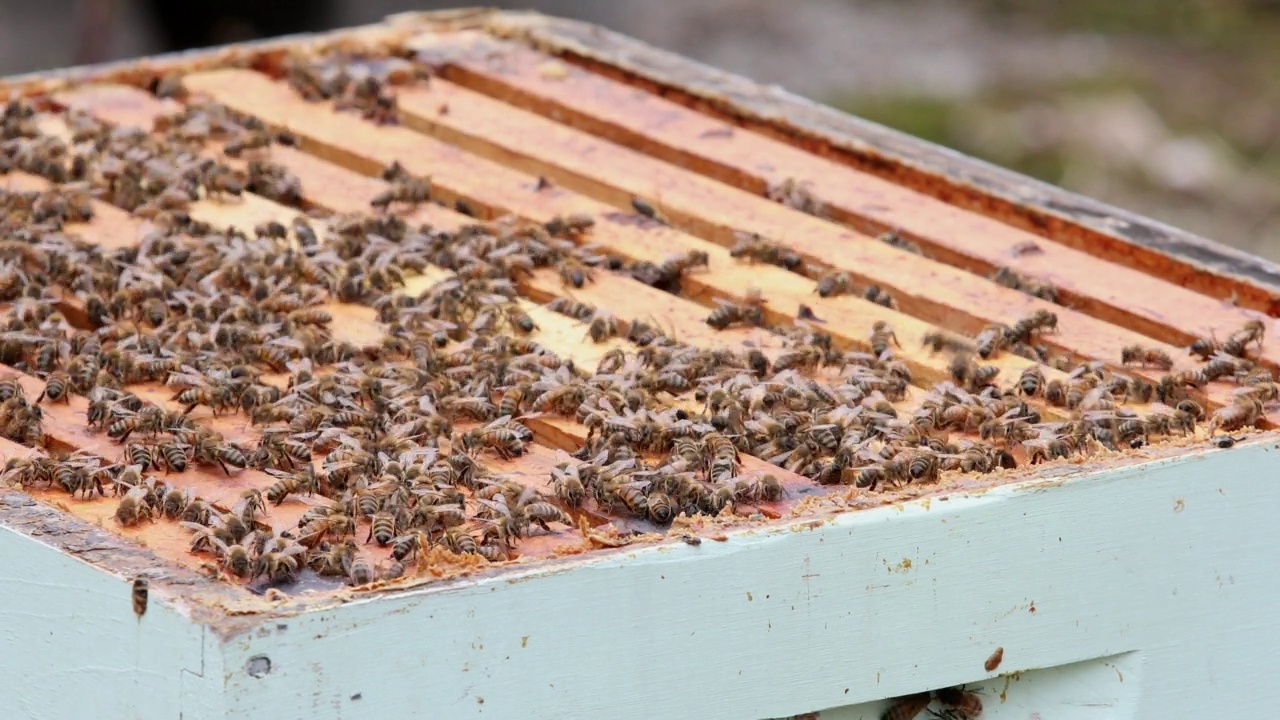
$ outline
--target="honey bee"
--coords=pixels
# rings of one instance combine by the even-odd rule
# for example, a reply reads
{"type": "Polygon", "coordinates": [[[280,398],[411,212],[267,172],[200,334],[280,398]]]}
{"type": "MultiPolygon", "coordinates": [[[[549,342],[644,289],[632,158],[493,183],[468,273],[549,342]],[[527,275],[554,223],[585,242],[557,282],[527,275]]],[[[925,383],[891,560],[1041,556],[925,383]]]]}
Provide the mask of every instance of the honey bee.
{"type": "Polygon", "coordinates": [[[1044,375],[1039,366],[1031,366],[1023,370],[1018,381],[1018,388],[1025,396],[1034,396],[1038,395],[1045,389],[1046,383],[1044,375]]]}
{"type": "Polygon", "coordinates": [[[224,145],[223,150],[224,154],[230,157],[237,158],[246,152],[268,148],[273,143],[273,136],[265,130],[255,130],[253,131],[243,131],[230,138],[224,145]]]}
{"type": "Polygon", "coordinates": [[[889,350],[889,343],[892,342],[896,346],[901,347],[895,334],[886,321],[876,321],[873,326],[870,341],[873,354],[879,357],[885,357],[889,350]]]}
{"type": "Polygon", "coordinates": [[[853,279],[848,273],[836,271],[828,271],[819,278],[815,291],[823,298],[853,293],[854,289],[853,279]]]}
{"type": "Polygon", "coordinates": [[[190,447],[182,442],[165,442],[158,446],[159,454],[167,471],[182,472],[186,470],[189,459],[190,447]]]}
{"type": "Polygon", "coordinates": [[[918,244],[906,238],[902,237],[900,230],[890,230],[877,236],[877,240],[891,247],[917,255],[925,255],[918,244]]]}
{"type": "MultiPolygon", "coordinates": [[[[254,564],[250,556],[249,550],[243,545],[237,542],[229,543],[215,536],[211,541],[219,557],[219,562],[225,571],[237,577],[249,577],[254,568],[254,564]]],[[[252,537],[246,536],[245,541],[251,541],[252,537]]]]}
{"type": "Polygon", "coordinates": [[[314,494],[318,487],[318,480],[313,469],[308,468],[300,472],[294,473],[285,473],[271,469],[265,471],[278,479],[264,493],[267,500],[276,505],[280,505],[291,494],[314,494]]]}
{"type": "Polygon", "coordinates": [[[39,403],[47,398],[52,402],[59,402],[70,403],[70,379],[66,372],[53,372],[48,375],[45,382],[45,386],[36,402],[39,403]]]}
{"type": "Polygon", "coordinates": [[[785,489],[777,477],[771,474],[765,474],[749,479],[740,479],[735,483],[734,490],[735,498],[741,501],[762,502],[775,502],[781,499],[785,493],[785,489]]]}
{"type": "Polygon", "coordinates": [[[507,307],[506,312],[507,319],[510,326],[519,332],[526,334],[533,332],[539,328],[530,315],[517,304],[513,304],[507,307]]]}
{"type": "Polygon", "coordinates": [[[548,310],[585,322],[590,322],[597,311],[593,306],[566,298],[558,297],[549,302],[546,306],[548,310]]]}
{"type": "Polygon", "coordinates": [[[145,500],[147,492],[144,488],[133,488],[126,493],[119,503],[115,512],[115,518],[120,525],[127,527],[132,527],[138,525],[144,520],[153,521],[153,514],[151,506],[145,500]]]}
{"type": "Polygon", "coordinates": [[[652,284],[662,287],[668,286],[678,281],[681,276],[690,271],[698,268],[709,269],[709,255],[705,250],[691,250],[668,257],[657,267],[658,282],[652,284]]]}
{"type": "Polygon", "coordinates": [[[556,216],[544,225],[547,232],[553,235],[575,237],[588,232],[595,224],[595,220],[591,215],[584,213],[573,213],[568,215],[556,216]]]}
{"type": "Polygon", "coordinates": [[[567,506],[573,508],[577,508],[581,506],[586,496],[585,486],[581,478],[579,468],[567,463],[563,463],[553,468],[551,472],[555,497],[567,506]]]}
{"type": "Polygon", "coordinates": [[[865,289],[863,295],[864,299],[880,306],[891,309],[897,309],[897,304],[892,296],[878,285],[872,284],[865,289]]]}
{"type": "Polygon", "coordinates": [[[594,343],[601,343],[610,338],[617,337],[620,333],[619,323],[616,317],[609,313],[597,310],[594,315],[588,327],[587,334],[594,343]]]}
{"type": "Polygon", "coordinates": [[[983,711],[983,705],[980,697],[975,693],[960,687],[951,687],[936,690],[935,695],[939,701],[950,710],[953,716],[959,720],[975,720],[981,716],[983,711]]]}
{"type": "Polygon", "coordinates": [[[412,205],[416,205],[430,201],[431,194],[431,184],[427,178],[409,176],[395,179],[389,188],[375,195],[370,201],[371,206],[378,209],[385,210],[392,204],[397,202],[412,205]]]}
{"type": "Polygon", "coordinates": [[[1007,344],[1012,344],[1031,341],[1033,333],[1056,330],[1058,320],[1056,314],[1044,309],[1038,309],[1017,321],[1012,328],[1007,331],[1005,339],[1007,344]]]}
{"type": "Polygon", "coordinates": [[[390,544],[396,536],[397,526],[395,515],[388,511],[380,511],[373,514],[371,519],[369,535],[366,542],[371,539],[376,541],[378,545],[384,547],[390,544]]]}
{"type": "Polygon", "coordinates": [[[1060,304],[1058,291],[1054,286],[1048,283],[1023,276],[1009,267],[1000,267],[988,278],[998,284],[1056,304],[1060,304]]]}
{"type": "Polygon", "coordinates": [[[1121,361],[1123,365],[1139,364],[1144,366],[1155,367],[1167,372],[1172,369],[1174,363],[1171,357],[1164,351],[1139,345],[1130,345],[1123,348],[1121,354],[1121,361]]]}
{"type": "Polygon", "coordinates": [[[134,579],[131,585],[131,602],[134,613],[140,618],[146,613],[149,599],[149,583],[147,578],[139,576],[134,579]]]}
{"type": "Polygon", "coordinates": [[[138,443],[127,443],[125,450],[125,457],[128,464],[138,466],[143,472],[156,465],[151,447],[138,443]]]}
{"type": "Polygon", "coordinates": [[[945,351],[955,353],[972,352],[976,349],[965,339],[948,333],[944,331],[933,331],[925,334],[922,340],[922,345],[935,353],[945,351]]]}
{"type": "Polygon", "coordinates": [[[825,217],[825,205],[812,191],[809,182],[791,178],[787,178],[777,183],[770,183],[766,190],[766,195],[769,199],[804,213],[818,217],[825,217]]]}
{"type": "Polygon", "coordinates": [[[722,330],[736,323],[758,326],[764,325],[764,306],[765,302],[758,290],[753,289],[748,291],[747,297],[740,304],[718,299],[718,307],[706,318],[706,323],[715,329],[722,330]]]}
{"type": "Polygon", "coordinates": [[[979,356],[985,359],[989,359],[1006,347],[1008,340],[1012,335],[1012,330],[1006,326],[998,324],[988,326],[981,331],[975,339],[975,343],[979,356]]]}
{"type": "Polygon", "coordinates": [[[1045,251],[1034,241],[1026,240],[1018,243],[1011,247],[1008,252],[1015,257],[1020,257],[1041,254],[1045,251]]]}
{"type": "Polygon", "coordinates": [[[630,202],[633,209],[640,215],[651,220],[664,224],[668,224],[668,222],[663,214],[652,204],[647,200],[637,197],[632,197],[630,202]]]}
{"type": "Polygon", "coordinates": [[[581,289],[586,283],[595,281],[594,274],[591,269],[576,258],[567,256],[558,263],[557,269],[562,285],[581,289]]]}
{"type": "Polygon", "coordinates": [[[816,369],[822,364],[826,357],[825,353],[821,348],[810,346],[786,352],[778,356],[774,363],[774,372],[781,372],[792,369],[806,370],[811,371],[816,369]]]}
{"type": "Polygon", "coordinates": [[[925,692],[894,699],[891,705],[881,716],[881,720],[913,720],[928,707],[932,699],[930,692],[925,692]]]}
{"type": "Polygon", "coordinates": [[[799,271],[803,264],[802,258],[792,251],[755,233],[739,233],[737,241],[729,253],[732,258],[775,265],[793,271],[799,271]]]}
{"type": "Polygon", "coordinates": [[[1263,413],[1263,407],[1256,397],[1244,396],[1238,396],[1232,404],[1221,407],[1214,411],[1210,424],[1210,432],[1220,429],[1230,432],[1256,423],[1263,413]]]}

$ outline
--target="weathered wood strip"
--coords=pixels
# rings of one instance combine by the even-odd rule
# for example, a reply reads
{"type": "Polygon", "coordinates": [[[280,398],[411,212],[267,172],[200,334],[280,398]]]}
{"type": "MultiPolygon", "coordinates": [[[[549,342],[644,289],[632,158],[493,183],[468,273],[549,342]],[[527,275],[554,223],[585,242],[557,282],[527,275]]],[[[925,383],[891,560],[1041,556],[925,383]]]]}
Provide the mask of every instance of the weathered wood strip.
{"type": "Polygon", "coordinates": [[[444,76],[459,84],[625,146],[759,195],[789,180],[802,183],[823,203],[826,214],[870,235],[892,230],[922,246],[928,256],[985,275],[1002,266],[1056,286],[1066,304],[1088,314],[1172,344],[1189,344],[1196,336],[1227,335],[1261,314],[1182,288],[1157,276],[1129,268],[946,203],[941,200],[718,119],[524,47],[477,33],[464,32],[422,37],[431,58],[441,63],[444,76]]]}
{"type": "MultiPolygon", "coordinates": [[[[892,293],[905,312],[974,335],[990,322],[1010,324],[1036,310],[1050,310],[1060,315],[1060,332],[1045,339],[1049,344],[1074,355],[1117,362],[1119,348],[1134,343],[1159,344],[1146,337],[999,285],[961,270],[874,241],[858,233],[616,145],[440,80],[427,86],[417,85],[402,91],[399,97],[405,124],[469,150],[531,172],[540,172],[559,182],[621,208],[629,208],[634,197],[645,198],[674,223],[720,245],[733,246],[738,230],[755,231],[788,245],[810,262],[847,272],[862,284],[876,284],[892,293]]],[[[1164,344],[1161,349],[1185,359],[1180,349],[1164,344]]]]}
{"type": "Polygon", "coordinates": [[[1179,285],[1276,316],[1280,315],[1280,265],[1131,212],[962,155],[951,150],[862,119],[771,86],[697,63],[596,25],[530,13],[504,13],[491,18],[484,30],[541,49],[605,76],[658,95],[967,209],[1133,268],[1159,275],[1179,285]]]}
{"type": "MultiPolygon", "coordinates": [[[[176,110],[171,103],[155,100],[135,89],[116,86],[64,93],[57,98],[65,105],[86,111],[107,122],[125,123],[144,128],[153,127],[155,116],[176,110]]],[[[584,367],[593,367],[612,349],[636,349],[624,340],[609,339],[602,343],[585,342],[586,325],[522,300],[522,307],[540,327],[531,336],[547,349],[584,367]]],[[[335,182],[321,186],[336,188],[325,195],[332,210],[348,212],[368,211],[368,198],[386,188],[386,183],[369,180],[332,166],[317,159],[308,158],[289,168],[301,177],[333,178],[335,182]],[[352,196],[347,193],[362,190],[369,194],[352,196]]],[[[297,215],[296,211],[250,193],[243,193],[239,202],[219,203],[203,201],[205,222],[222,227],[246,227],[273,220],[287,224],[297,215]]],[[[578,422],[533,417],[526,421],[541,442],[550,439],[563,449],[575,450],[587,436],[588,430],[578,422]]],[[[755,458],[745,457],[743,465],[745,472],[771,472],[789,486],[810,484],[808,480],[755,458]]],[[[411,295],[421,292],[451,275],[444,270],[429,268],[426,273],[411,279],[404,290],[411,295]]],[[[438,225],[458,227],[468,219],[464,216],[435,206],[424,206],[425,214],[438,225]]],[[[630,280],[616,278],[624,293],[631,284],[650,297],[666,294],[630,280]]],[[[295,152],[288,158],[295,162],[308,156],[295,152]]],[[[277,155],[290,148],[272,148],[277,155]]]]}
{"type": "MultiPolygon", "coordinates": [[[[546,302],[555,297],[569,297],[606,309],[617,316],[624,331],[632,320],[648,321],[681,341],[697,347],[739,349],[745,346],[758,347],[772,359],[782,352],[782,338],[764,329],[735,327],[717,331],[705,324],[706,308],[616,273],[601,271],[599,281],[574,290],[566,289],[552,270],[540,270],[516,281],[521,290],[535,301],[546,302]]],[[[305,202],[332,212],[367,212],[373,197],[389,188],[388,184],[287,146],[272,146],[270,158],[306,180],[302,189],[305,202]]],[[[178,111],[181,106],[132,87],[116,85],[87,87],[56,94],[55,99],[64,106],[82,110],[110,123],[152,128],[157,118],[178,111]]],[[[407,212],[406,220],[425,222],[440,229],[455,229],[472,219],[434,204],[423,204],[407,212]]],[[[424,290],[439,277],[412,279],[406,291],[412,294],[424,290]]],[[[901,411],[918,407],[918,392],[898,406],[901,411]]]]}
{"type": "MultiPolygon", "coordinates": [[[[742,266],[725,248],[664,226],[640,222],[612,207],[555,187],[538,190],[536,178],[473,156],[404,128],[371,126],[358,118],[301,100],[285,85],[248,71],[226,70],[187,76],[187,87],[298,135],[302,149],[366,175],[379,175],[383,167],[398,159],[412,172],[431,175],[434,191],[447,203],[462,198],[476,211],[489,218],[511,213],[540,223],[567,213],[584,212],[594,216],[598,225],[589,240],[631,259],[659,262],[670,255],[695,250],[709,254],[710,271],[690,274],[684,279],[683,293],[705,305],[714,306],[717,298],[739,301],[747,297],[741,274],[742,266]]],[[[889,322],[906,348],[903,355],[920,382],[929,384],[948,377],[947,358],[918,351],[925,335],[939,329],[915,318],[854,297],[819,298],[811,281],[771,265],[758,265],[751,268],[751,280],[770,301],[769,320],[775,323],[793,323],[800,304],[808,304],[824,322],[821,326],[845,346],[867,350],[869,332],[876,321],[889,322]]],[[[1007,355],[994,362],[1012,377],[1034,363],[1007,355]]]]}

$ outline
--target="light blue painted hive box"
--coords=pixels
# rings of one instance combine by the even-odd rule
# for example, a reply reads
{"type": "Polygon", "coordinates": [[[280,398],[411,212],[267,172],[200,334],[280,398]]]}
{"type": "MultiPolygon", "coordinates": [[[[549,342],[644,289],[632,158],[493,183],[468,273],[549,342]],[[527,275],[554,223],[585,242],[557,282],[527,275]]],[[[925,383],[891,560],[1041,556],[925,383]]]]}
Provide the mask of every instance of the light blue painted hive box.
{"type": "MultiPolygon", "coordinates": [[[[435,467],[450,449],[474,458],[459,525],[432,529],[385,510],[399,479],[379,458],[380,474],[338,491],[332,446],[309,434],[325,492],[268,487],[296,474],[234,467],[187,446],[191,470],[145,472],[181,499],[135,524],[109,486],[135,458],[115,428],[86,428],[90,399],[51,400],[91,334],[134,352],[128,333],[146,334],[144,295],[103,317],[85,288],[51,286],[41,299],[7,297],[5,322],[43,304],[55,307],[69,342],[47,368],[21,360],[5,375],[40,410],[48,462],[107,469],[103,494],[40,471],[36,442],[5,419],[0,525],[0,718],[842,718],[979,717],[955,699],[980,700],[982,718],[1204,718],[1257,716],[1274,708],[1280,624],[1270,609],[1277,592],[1276,385],[1280,267],[589,25],[532,14],[475,10],[395,16],[376,26],[0,82],[0,98],[25,99],[0,149],[0,189],[8,199],[90,191],[93,218],[70,219],[60,231],[128,259],[174,237],[253,229],[274,221],[291,230],[280,251],[306,254],[299,217],[323,232],[353,213],[430,225],[451,243],[473,222],[563,224],[586,214],[593,226],[569,238],[616,263],[561,260],[510,273],[519,298],[498,298],[514,328],[521,313],[538,326],[526,339],[582,372],[675,351],[767,359],[774,384],[722,403],[709,388],[724,378],[636,375],[654,404],[612,416],[538,399],[518,419],[533,434],[510,446],[454,404],[432,397],[455,424],[422,468],[435,467]],[[174,114],[214,101],[230,111],[243,151],[212,127],[194,135],[192,162],[257,177],[266,161],[283,173],[229,192],[207,187],[167,213],[130,208],[105,170],[55,179],[38,158],[70,167],[92,133],[171,132],[174,114]],[[574,502],[566,474],[601,471],[582,447],[681,424],[710,459],[720,439],[737,446],[726,480],[715,466],[661,466],[650,454],[574,502]],[[247,575],[211,543],[191,552],[195,496],[215,515],[244,517],[255,490],[268,492],[255,537],[277,533],[296,574],[252,557],[247,575]],[[305,54],[350,57],[382,85],[328,102],[305,98],[287,79],[305,54]],[[395,527],[379,543],[361,494],[374,494],[395,527]],[[383,170],[394,163],[430,184],[419,198],[383,170]],[[822,435],[838,415],[851,449],[822,435]],[[314,527],[346,511],[355,529],[314,527]],[[807,401],[843,407],[814,422],[807,401]],[[497,499],[496,484],[535,489],[497,499]],[[325,552],[343,560],[325,577],[325,552]]],[[[367,373],[399,351],[383,308],[343,301],[336,282],[322,324],[367,373]]],[[[234,406],[214,416],[204,395],[186,418],[239,449],[264,451],[263,427],[288,428],[234,406]]],[[[406,264],[405,294],[424,299],[471,271],[428,254],[406,264]]],[[[128,387],[143,401],[182,412],[176,369],[128,387]]],[[[298,366],[262,356],[260,384],[297,393],[298,366]]],[[[53,247],[10,226],[2,254],[7,279],[25,262],[13,243],[53,247]]],[[[439,353],[474,347],[481,307],[439,353]]],[[[166,452],[139,424],[136,452],[166,452]]],[[[448,375],[453,388],[483,370],[465,365],[448,375]]],[[[443,490],[412,486],[418,509],[443,490]]],[[[494,413],[513,385],[493,384],[494,413]]]]}

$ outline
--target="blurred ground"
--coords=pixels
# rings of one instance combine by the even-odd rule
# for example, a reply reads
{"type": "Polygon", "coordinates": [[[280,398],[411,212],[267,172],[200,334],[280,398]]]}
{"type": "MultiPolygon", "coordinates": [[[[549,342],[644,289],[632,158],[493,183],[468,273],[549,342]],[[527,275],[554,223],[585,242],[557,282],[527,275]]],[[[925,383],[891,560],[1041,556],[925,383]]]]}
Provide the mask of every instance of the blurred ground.
{"type": "MultiPolygon", "coordinates": [[[[536,8],[549,13],[586,19],[706,62],[789,89],[988,160],[1275,259],[1280,259],[1280,53],[1280,2],[1270,0],[1076,0],[1065,4],[1024,0],[811,0],[783,3],[766,0],[549,0],[495,4],[536,8]]],[[[0,74],[69,65],[75,60],[74,0],[0,0],[0,74]]],[[[124,57],[157,51],[160,37],[138,6],[117,0],[119,14],[103,44],[110,57],[124,57]]],[[[340,26],[375,20],[393,11],[453,6],[458,3],[406,3],[401,0],[341,0],[329,25],[340,26]]]]}

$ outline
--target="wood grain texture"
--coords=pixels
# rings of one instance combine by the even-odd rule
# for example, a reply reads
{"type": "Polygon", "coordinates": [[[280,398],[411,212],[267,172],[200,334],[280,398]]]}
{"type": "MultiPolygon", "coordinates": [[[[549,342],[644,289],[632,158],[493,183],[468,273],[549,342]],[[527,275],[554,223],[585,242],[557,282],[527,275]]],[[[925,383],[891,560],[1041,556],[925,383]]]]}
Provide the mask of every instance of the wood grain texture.
{"type": "Polygon", "coordinates": [[[589,23],[528,13],[502,13],[487,18],[484,30],[500,37],[514,39],[677,102],[793,144],[954,204],[1091,253],[1105,253],[1109,260],[1167,278],[1177,284],[1223,299],[1236,299],[1240,304],[1275,316],[1280,314],[1280,265],[1122,209],[1052,186],[800,97],[776,86],[769,86],[687,59],[589,23]]]}
{"type": "Polygon", "coordinates": [[[905,312],[956,331],[975,334],[991,322],[1010,324],[1038,309],[1058,313],[1061,331],[1044,339],[1050,345],[1075,355],[1117,362],[1116,349],[1129,344],[1151,344],[1185,359],[1185,351],[1154,342],[1143,336],[1001,286],[959,269],[875,242],[864,235],[518,109],[439,80],[403,90],[398,97],[406,124],[470,151],[529,172],[537,173],[619,208],[630,208],[632,197],[646,198],[678,227],[723,246],[733,246],[738,230],[754,231],[790,247],[811,262],[847,272],[862,284],[876,284],[892,293],[905,312]]]}
{"type": "MultiPolygon", "coordinates": [[[[676,253],[700,249],[710,257],[710,271],[689,274],[681,287],[688,297],[713,308],[718,298],[740,301],[746,298],[741,263],[729,257],[727,249],[662,226],[641,223],[609,206],[557,187],[538,191],[535,177],[471,155],[403,128],[371,126],[358,118],[303,101],[282,84],[252,72],[229,70],[190,75],[184,80],[189,88],[296,134],[304,151],[364,174],[377,176],[385,165],[399,159],[412,173],[429,174],[441,201],[452,202],[460,197],[490,218],[512,213],[541,223],[572,211],[592,214],[598,223],[589,240],[631,259],[658,262],[676,253]]],[[[938,327],[855,297],[819,298],[815,293],[812,281],[770,265],[751,266],[751,282],[769,298],[768,319],[776,323],[793,323],[799,304],[808,304],[825,323],[821,326],[844,346],[867,350],[870,330],[877,320],[890,323],[904,346],[903,356],[919,382],[930,384],[948,376],[948,359],[919,351],[924,336],[938,327]]],[[[1019,357],[1005,356],[994,361],[1008,376],[1015,376],[1033,363],[1019,357]]]]}
{"type": "Polygon", "coordinates": [[[906,187],[724,121],[512,43],[500,42],[480,32],[425,35],[420,40],[429,59],[442,65],[444,76],[462,85],[641,152],[757,194],[789,180],[801,182],[823,202],[826,214],[868,235],[895,229],[901,236],[919,243],[930,257],[977,273],[988,274],[1002,265],[1056,286],[1067,304],[1087,314],[1173,344],[1188,344],[1198,336],[1226,336],[1261,313],[1233,306],[1166,281],[952,205],[906,187]],[[1018,252],[1030,242],[1036,252],[1018,252]]]}
{"type": "MultiPolygon", "coordinates": [[[[948,478],[933,496],[905,502],[899,495],[834,497],[771,525],[734,529],[710,523],[693,528],[704,541],[601,551],[591,557],[545,558],[579,541],[566,532],[529,538],[524,545],[537,559],[412,588],[370,588],[270,602],[171,565],[156,547],[141,548],[16,493],[0,493],[0,638],[24,652],[0,654],[0,673],[17,680],[18,692],[0,694],[0,717],[348,718],[353,717],[768,717],[879,718],[891,697],[964,682],[983,692],[987,718],[1261,717],[1274,704],[1261,689],[1276,672],[1269,653],[1280,633],[1265,609],[1278,590],[1271,562],[1280,534],[1269,516],[1280,492],[1271,483],[1278,437],[1268,433],[1226,451],[1170,446],[1004,473],[994,489],[967,478],[948,478]],[[128,607],[128,575],[157,570],[155,603],[140,622],[128,607]],[[999,668],[983,668],[996,646],[1005,652],[999,668]]],[[[275,148],[272,157],[304,177],[308,202],[330,209],[360,209],[385,186],[371,177],[393,159],[410,159],[415,172],[431,174],[446,203],[462,197],[487,219],[509,212],[538,222],[574,210],[597,215],[595,243],[652,262],[686,249],[707,249],[712,269],[689,277],[684,298],[647,294],[610,278],[573,294],[604,307],[646,308],[698,344],[768,339],[763,333],[713,333],[698,325],[696,308],[744,295],[743,272],[762,280],[774,322],[791,322],[799,303],[810,303],[845,347],[862,347],[875,319],[893,324],[920,379],[945,373],[945,360],[915,349],[934,323],[849,298],[818,301],[808,280],[775,268],[741,266],[718,244],[614,210],[626,198],[594,199],[559,186],[537,192],[533,175],[483,160],[406,128],[376,128],[318,107],[255,94],[261,74],[240,86],[207,85],[304,137],[301,149],[275,148]]],[[[549,417],[527,456],[485,465],[540,486],[582,426],[549,417]]],[[[587,364],[602,350],[581,340],[581,324],[548,314],[537,338],[587,364]]],[[[1169,278],[1208,293],[1236,284],[1234,279],[1117,239],[1174,269],[1169,278]]],[[[555,23],[517,14],[464,14],[461,26],[554,35],[555,23]]],[[[194,56],[190,68],[242,61],[272,71],[287,43],[194,56]]],[[[200,206],[221,224],[238,224],[295,211],[249,201],[200,206]]],[[[1058,236],[1087,205],[1042,214],[1037,195],[1024,217],[1050,217],[1043,230],[1067,247],[1081,247],[1058,236]]],[[[540,300],[568,291],[544,271],[522,281],[521,292],[540,300]]],[[[437,206],[423,205],[412,216],[446,229],[466,220],[437,206]]],[[[598,29],[576,41],[589,52],[626,48],[598,29]]],[[[907,166],[906,185],[926,195],[954,199],[912,184],[916,158],[871,173],[888,176],[907,166]]],[[[125,246],[134,241],[98,222],[83,228],[125,246]]],[[[142,120],[155,109],[126,103],[109,111],[142,120]]],[[[975,184],[959,204],[1003,198],[975,184]]],[[[1265,305],[1269,296],[1246,282],[1241,302],[1265,305]]],[[[634,61],[615,55],[616,67],[653,67],[641,47],[634,61]]],[[[112,77],[143,85],[146,68],[131,67],[112,77]]],[[[1000,360],[1007,376],[1027,365],[1014,357],[1000,360]]],[[[784,118],[762,132],[776,137],[792,127],[784,118]]],[[[957,159],[959,185],[976,164],[957,159]]],[[[679,58],[666,68],[691,73],[698,68],[679,58]]],[[[1117,225],[1116,236],[1154,226],[1117,225]]]]}

